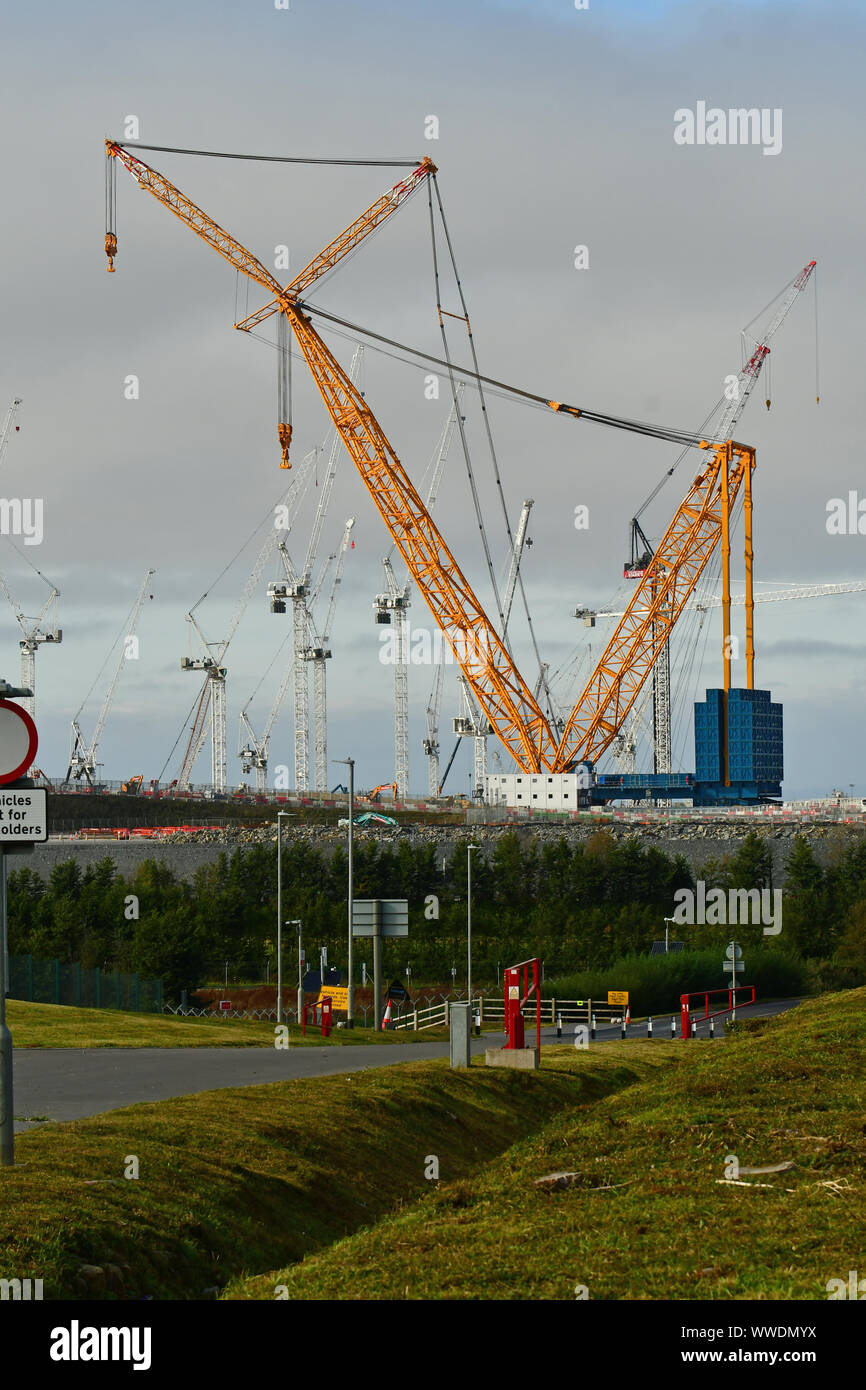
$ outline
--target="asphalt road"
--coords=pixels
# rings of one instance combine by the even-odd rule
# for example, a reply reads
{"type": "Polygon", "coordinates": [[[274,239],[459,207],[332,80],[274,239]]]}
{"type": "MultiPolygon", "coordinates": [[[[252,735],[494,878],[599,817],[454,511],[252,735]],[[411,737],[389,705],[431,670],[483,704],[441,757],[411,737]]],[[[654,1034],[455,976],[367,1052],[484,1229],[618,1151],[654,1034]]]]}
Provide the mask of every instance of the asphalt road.
{"type": "MultiPolygon", "coordinates": [[[[24,1131],[41,1122],[75,1120],[141,1102],[165,1099],[218,1088],[258,1085],[290,1079],[329,1075],[449,1056],[447,1042],[310,1048],[181,1048],[15,1049],[14,1054],[14,1095],[15,1131],[24,1131]]],[[[740,1017],[772,1016],[797,1005],[798,999],[750,1006],[737,1011],[740,1017]]],[[[474,1056],[489,1046],[501,1045],[505,1035],[489,1032],[471,1042],[474,1056]]],[[[670,1038],[670,1014],[654,1019],[655,1038],[670,1038]]],[[[598,1041],[619,1038],[620,1027],[598,1028],[598,1041]]],[[[629,1025],[628,1038],[646,1038],[646,1023],[629,1025]]],[[[542,1028],[542,1043],[556,1043],[556,1028],[542,1028]]],[[[573,1040],[573,1025],[564,1024],[562,1043],[573,1040]]],[[[707,1024],[702,1022],[697,1036],[707,1036],[707,1024]]],[[[721,1019],[715,1036],[724,1037],[721,1019]]],[[[531,1043],[533,1030],[527,1025],[527,1042],[531,1043]]]]}

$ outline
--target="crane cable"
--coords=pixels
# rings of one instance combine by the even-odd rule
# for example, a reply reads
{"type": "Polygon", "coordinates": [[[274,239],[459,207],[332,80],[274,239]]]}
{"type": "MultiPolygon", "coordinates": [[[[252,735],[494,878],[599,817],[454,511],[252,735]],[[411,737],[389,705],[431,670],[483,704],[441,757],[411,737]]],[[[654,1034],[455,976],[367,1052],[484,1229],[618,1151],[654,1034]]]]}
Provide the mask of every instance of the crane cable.
{"type": "Polygon", "coordinates": [[[553,401],[547,396],[531,392],[450,362],[352,322],[308,301],[298,299],[295,304],[298,309],[349,330],[353,337],[362,336],[396,349],[400,352],[455,373],[470,382],[480,382],[504,394],[530,404],[568,414],[589,422],[690,447],[700,447],[704,442],[721,444],[726,441],[707,439],[698,432],[610,415],[574,405],[553,401]]]}
{"type": "MultiPolygon", "coordinates": [[[[475,479],[462,416],[458,408],[454,375],[441,304],[438,258],[430,181],[428,179],[428,200],[435,299],[446,366],[451,386],[452,398],[457,415],[457,424],[478,527],[481,538],[497,611],[503,630],[505,626],[504,615],[475,479]]],[[[468,315],[455,267],[455,274],[471,342],[468,315]]]]}
{"type": "Polygon", "coordinates": [[[411,159],[401,158],[367,159],[268,156],[200,150],[148,144],[136,141],[117,141],[109,142],[125,150],[134,149],[181,154],[200,157],[218,158],[258,162],[272,162],[294,164],[345,166],[354,167],[392,167],[417,168],[424,162],[422,158],[411,159]]]}
{"type": "MultiPolygon", "coordinates": [[[[481,384],[477,354],[470,319],[446,218],[437,179],[435,173],[431,178],[435,188],[439,213],[465,321],[474,371],[478,379],[478,393],[496,486],[498,492],[511,554],[514,549],[514,540],[485,398],[481,384]]],[[[538,670],[542,670],[542,662],[523,581],[521,569],[518,563],[517,577],[538,670]]],[[[502,626],[502,639],[511,654],[511,645],[498,591],[494,583],[494,588],[502,626]]],[[[439,301],[437,273],[437,303],[444,342],[445,336],[439,301]]],[[[549,707],[548,714],[555,728],[555,711],[549,707]]],[[[451,374],[452,388],[454,393],[453,373],[451,374]]],[[[433,220],[431,203],[431,230],[433,220]]],[[[548,707],[550,699],[548,690],[548,707]]]]}

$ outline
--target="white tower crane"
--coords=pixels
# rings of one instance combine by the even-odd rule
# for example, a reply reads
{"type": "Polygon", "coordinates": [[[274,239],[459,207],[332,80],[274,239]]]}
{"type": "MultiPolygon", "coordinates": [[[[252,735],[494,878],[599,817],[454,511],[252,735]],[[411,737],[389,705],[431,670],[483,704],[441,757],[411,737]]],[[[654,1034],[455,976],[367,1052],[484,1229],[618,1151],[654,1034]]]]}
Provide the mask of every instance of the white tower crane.
{"type": "MultiPolygon", "coordinates": [[[[270,737],[291,682],[293,670],[292,664],[287,662],[282,680],[269,714],[261,738],[257,737],[250,721],[248,710],[256,691],[240,714],[241,732],[241,745],[239,752],[244,773],[255,771],[257,792],[266,793],[270,737]],[[244,741],[244,731],[246,731],[246,741],[244,741]]],[[[287,636],[276,653],[277,657],[287,644],[287,636]]]]}
{"type": "MultiPolygon", "coordinates": [[[[744,411],[770,352],[769,344],[780,328],[793,305],[812,277],[817,262],[811,261],[799,272],[782,293],[781,302],[762,337],[758,340],[748,334],[749,324],[741,334],[744,350],[750,354],[726,394],[727,400],[722,414],[713,431],[717,438],[727,440],[733,436],[734,427],[744,411]]],[[[653,670],[654,752],[654,771],[671,772],[671,711],[669,643],[665,643],[653,670]]],[[[656,488],[632,521],[632,555],[624,570],[625,578],[640,578],[652,560],[653,551],[639,523],[640,516],[658,492],[656,488]]],[[[688,450],[684,450],[666,476],[670,476],[688,450]]],[[[768,398],[766,404],[768,410],[771,403],[768,398]]]]}
{"type": "Polygon", "coordinates": [[[327,791],[328,771],[327,748],[327,686],[326,661],[333,656],[329,644],[338,591],[341,584],[346,554],[349,547],[355,520],[353,516],[347,520],[338,553],[325,616],[321,629],[321,635],[317,637],[315,620],[310,614],[310,631],[315,640],[304,652],[304,660],[312,663],[314,707],[314,786],[317,791],[327,791]]]}
{"type": "Polygon", "coordinates": [[[18,702],[30,713],[31,717],[35,716],[36,702],[36,654],[41,644],[59,644],[62,640],[62,631],[56,624],[56,601],[60,593],[55,586],[49,584],[49,593],[37,618],[26,617],[10,591],[5,577],[0,573],[0,584],[13,611],[22,633],[19,643],[20,655],[20,681],[22,689],[30,689],[34,694],[30,697],[21,697],[18,702]]]}
{"type": "Polygon", "coordinates": [[[431,798],[439,794],[440,774],[440,747],[438,735],[443,683],[444,663],[440,660],[435,667],[433,686],[426,708],[426,736],[423,740],[423,748],[428,760],[428,792],[431,798]]]}
{"type": "Polygon", "coordinates": [[[394,665],[394,709],[395,777],[398,799],[406,800],[409,790],[408,664],[408,653],[406,649],[406,613],[410,604],[410,583],[407,575],[402,586],[398,585],[389,556],[384,556],[383,561],[387,592],[378,594],[372,602],[378,624],[394,623],[394,640],[392,650],[394,665]]]}
{"type": "MultiPolygon", "coordinates": [[[[307,547],[303,570],[297,572],[284,546],[279,549],[285,575],[285,583],[280,582],[268,586],[272,612],[284,612],[286,599],[291,600],[292,608],[294,719],[294,755],[295,791],[303,792],[309,791],[309,687],[307,658],[305,654],[311,646],[310,613],[310,584],[322,531],[334,484],[338,458],[342,450],[342,441],[335,430],[329,452],[327,469],[307,547]]],[[[349,375],[354,385],[359,381],[365,351],[359,343],[353,354],[349,375]]]]}
{"type": "Polygon", "coordinates": [[[141,609],[154,569],[148,568],[137,596],[120,636],[120,651],[118,661],[99,714],[94,732],[89,744],[85,740],[78,720],[91,691],[85,698],[72,721],[72,745],[69,764],[65,780],[67,784],[72,776],[78,781],[83,775],[92,786],[99,765],[97,761],[98,748],[105,726],[113,698],[124,666],[137,649],[133,641],[141,609]]]}
{"type": "Polygon", "coordinates": [[[227,773],[226,669],[224,658],[248,605],[283,534],[290,529],[299,503],[308,487],[320,450],[312,449],[302,460],[290,485],[276,509],[275,519],[261,548],[231,618],[226,637],[219,642],[208,643],[194,615],[202,599],[187,613],[187,620],[201,643],[202,654],[199,658],[181,657],[181,670],[205,672],[205,678],[178,779],[178,791],[188,791],[193,767],[200,753],[209,729],[211,733],[212,768],[211,772],[213,791],[222,793],[226,791],[227,773]],[[277,526],[279,519],[286,524],[277,526]],[[281,519],[276,513],[284,513],[281,519]]]}

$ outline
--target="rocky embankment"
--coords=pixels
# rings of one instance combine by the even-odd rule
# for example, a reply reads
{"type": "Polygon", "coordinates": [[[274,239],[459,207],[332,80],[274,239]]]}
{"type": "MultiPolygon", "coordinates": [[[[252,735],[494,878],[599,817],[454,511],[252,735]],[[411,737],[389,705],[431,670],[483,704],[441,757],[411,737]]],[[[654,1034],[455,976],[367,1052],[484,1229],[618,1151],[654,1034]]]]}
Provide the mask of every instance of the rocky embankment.
{"type": "MultiPolygon", "coordinates": [[[[699,870],[708,859],[734,854],[748,833],[754,829],[767,843],[772,855],[776,885],[784,886],[784,867],[797,834],[806,837],[820,863],[827,863],[851,844],[866,844],[866,823],[730,821],[709,819],[705,821],[632,823],[620,821],[605,824],[603,829],[618,841],[633,839],[671,855],[682,855],[693,870],[699,870]]],[[[128,874],[148,858],[164,862],[181,878],[191,878],[198,866],[216,861],[220,854],[255,843],[274,843],[276,827],[232,827],[204,830],[159,839],[86,841],[67,838],[52,840],[10,863],[12,869],[25,866],[46,878],[55,864],[73,858],[84,867],[110,857],[121,873],[128,874]]],[[[564,838],[571,843],[584,843],[603,827],[579,821],[575,824],[495,826],[476,824],[460,827],[413,824],[393,829],[382,827],[369,830],[356,826],[355,842],[374,841],[382,845],[394,845],[402,839],[435,846],[438,854],[449,854],[459,843],[476,843],[489,855],[504,834],[515,831],[524,842],[534,838],[541,844],[564,838]]],[[[328,852],[346,843],[346,829],[334,826],[300,826],[284,829],[284,844],[301,841],[328,852]]]]}

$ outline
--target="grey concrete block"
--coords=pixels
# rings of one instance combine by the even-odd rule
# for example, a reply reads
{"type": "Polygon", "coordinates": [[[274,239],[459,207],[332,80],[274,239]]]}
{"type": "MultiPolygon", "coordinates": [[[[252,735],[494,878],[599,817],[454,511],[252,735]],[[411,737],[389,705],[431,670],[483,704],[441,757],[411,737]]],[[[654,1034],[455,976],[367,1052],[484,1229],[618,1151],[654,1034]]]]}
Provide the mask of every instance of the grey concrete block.
{"type": "Polygon", "coordinates": [[[489,1066],[528,1070],[535,1070],[539,1068],[539,1052],[537,1048],[531,1047],[522,1049],[488,1048],[485,1052],[485,1064],[489,1066]]]}

